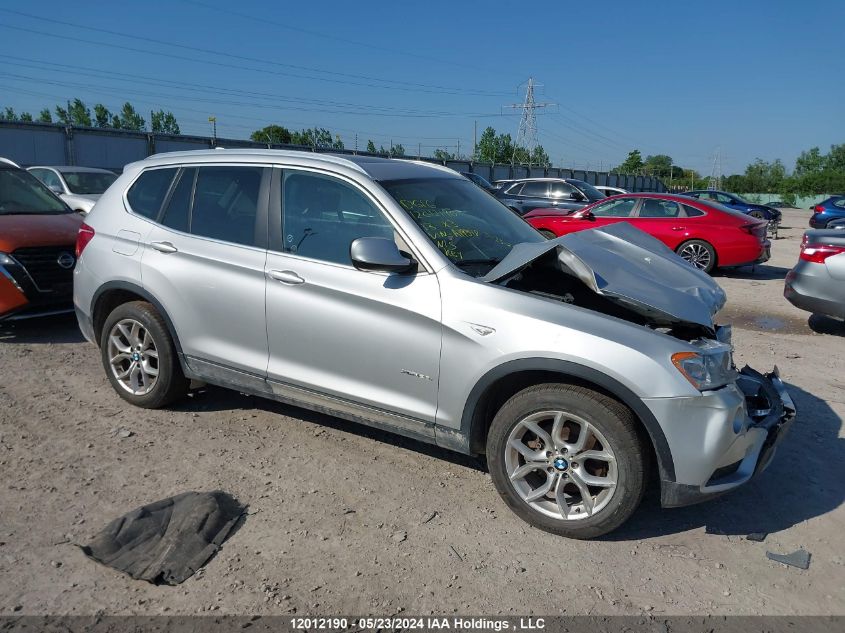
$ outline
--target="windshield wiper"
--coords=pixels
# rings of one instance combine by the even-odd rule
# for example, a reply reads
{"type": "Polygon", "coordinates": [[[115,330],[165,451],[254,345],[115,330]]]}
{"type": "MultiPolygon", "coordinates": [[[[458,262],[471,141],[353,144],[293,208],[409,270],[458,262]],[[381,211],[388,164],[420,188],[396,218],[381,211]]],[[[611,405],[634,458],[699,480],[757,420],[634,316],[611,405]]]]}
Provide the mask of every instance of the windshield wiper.
{"type": "Polygon", "coordinates": [[[465,266],[480,265],[489,265],[494,266],[500,263],[501,259],[492,258],[487,259],[466,259],[455,261],[454,263],[457,267],[462,268],[465,266]]]}

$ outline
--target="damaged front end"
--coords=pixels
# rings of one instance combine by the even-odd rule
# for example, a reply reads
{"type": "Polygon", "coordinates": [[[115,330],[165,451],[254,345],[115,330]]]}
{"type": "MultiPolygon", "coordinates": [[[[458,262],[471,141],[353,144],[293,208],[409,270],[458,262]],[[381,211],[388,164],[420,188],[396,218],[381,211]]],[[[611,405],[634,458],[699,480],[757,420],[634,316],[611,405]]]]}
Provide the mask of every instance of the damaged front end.
{"type": "Polygon", "coordinates": [[[669,419],[684,419],[686,431],[693,430],[693,437],[674,437],[692,445],[685,461],[683,453],[675,455],[676,481],[661,481],[661,502],[664,507],[684,506],[700,502],[734,489],[746,483],[769,465],[779,444],[791,426],[796,416],[796,408],[779,376],[777,367],[765,375],[747,366],[738,372],[736,383],[697,398],[658,399],[649,403],[651,408],[669,419]]]}
{"type": "Polygon", "coordinates": [[[556,299],[654,328],[662,328],[685,340],[716,337],[715,314],[724,306],[726,299],[724,291],[710,276],[686,262],[658,240],[625,222],[574,233],[545,242],[519,244],[481,280],[556,299]]]}
{"type": "Polygon", "coordinates": [[[482,280],[616,317],[685,341],[690,347],[672,356],[671,361],[698,392],[692,396],[642,398],[663,429],[674,463],[674,477],[662,476],[661,497],[664,506],[689,505],[743,485],[770,463],[776,447],[795,417],[795,407],[776,370],[764,375],[747,366],[738,372],[733,363],[730,326],[717,326],[713,318],[726,302],[725,292],[711,277],[686,262],[660,242],[625,222],[609,226],[575,233],[542,243],[519,244],[482,280]]]}

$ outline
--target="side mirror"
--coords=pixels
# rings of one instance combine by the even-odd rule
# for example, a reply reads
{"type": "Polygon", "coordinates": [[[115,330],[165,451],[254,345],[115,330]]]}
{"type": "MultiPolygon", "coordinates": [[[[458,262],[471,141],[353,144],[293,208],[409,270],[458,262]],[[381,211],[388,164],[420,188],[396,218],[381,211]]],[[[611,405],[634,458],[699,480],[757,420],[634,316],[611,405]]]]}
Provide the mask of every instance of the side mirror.
{"type": "Polygon", "coordinates": [[[587,211],[583,211],[581,216],[583,219],[592,220],[590,221],[595,220],[595,217],[591,210],[585,210],[587,211]]]}
{"type": "Polygon", "coordinates": [[[570,198],[573,200],[578,201],[582,201],[586,199],[586,197],[580,191],[576,190],[575,190],[571,193],[570,198]]]}
{"type": "Polygon", "coordinates": [[[417,264],[414,260],[401,252],[392,239],[376,237],[362,237],[354,240],[350,246],[350,257],[355,267],[360,270],[390,272],[405,272],[410,270],[417,264]]]}

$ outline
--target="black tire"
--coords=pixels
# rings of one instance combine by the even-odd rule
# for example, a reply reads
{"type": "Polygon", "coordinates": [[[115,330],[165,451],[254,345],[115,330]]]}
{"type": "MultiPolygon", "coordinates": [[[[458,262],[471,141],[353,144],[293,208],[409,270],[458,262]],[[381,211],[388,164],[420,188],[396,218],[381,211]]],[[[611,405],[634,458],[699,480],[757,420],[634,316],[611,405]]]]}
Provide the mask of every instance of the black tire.
{"type": "Polygon", "coordinates": [[[708,242],[702,240],[692,239],[684,242],[677,247],[676,253],[701,270],[706,273],[711,274],[717,266],[717,256],[714,247],[708,242]],[[707,257],[706,264],[703,258],[696,257],[693,253],[701,253],[706,251],[707,257]]]}
{"type": "MultiPolygon", "coordinates": [[[[542,384],[525,389],[512,397],[500,408],[493,420],[487,438],[487,460],[492,479],[498,492],[511,510],[530,525],[557,535],[578,539],[590,539],[609,533],[625,522],[637,508],[643,496],[650,453],[646,448],[638,430],[638,425],[631,411],[612,398],[584,387],[565,384],[542,384]],[[604,506],[585,518],[566,519],[561,515],[554,517],[532,506],[519,495],[508,474],[505,454],[509,450],[508,439],[517,426],[528,416],[543,411],[563,411],[586,420],[606,438],[616,461],[616,485],[604,506]]],[[[541,502],[549,503],[544,497],[541,502]]]]}
{"type": "Polygon", "coordinates": [[[187,394],[189,383],[182,371],[175,347],[166,324],[160,314],[148,302],[134,301],[119,305],[107,317],[102,330],[100,341],[101,359],[108,378],[116,392],[125,400],[136,406],[144,408],[162,408],[187,394]],[[135,320],[149,333],[158,355],[157,364],[158,374],[149,392],[140,395],[129,392],[117,378],[110,362],[109,337],[116,324],[127,319],[135,320]]]}
{"type": "Polygon", "coordinates": [[[545,229],[538,229],[538,232],[543,235],[546,239],[553,240],[551,239],[556,239],[558,236],[553,233],[552,231],[545,229]]]}

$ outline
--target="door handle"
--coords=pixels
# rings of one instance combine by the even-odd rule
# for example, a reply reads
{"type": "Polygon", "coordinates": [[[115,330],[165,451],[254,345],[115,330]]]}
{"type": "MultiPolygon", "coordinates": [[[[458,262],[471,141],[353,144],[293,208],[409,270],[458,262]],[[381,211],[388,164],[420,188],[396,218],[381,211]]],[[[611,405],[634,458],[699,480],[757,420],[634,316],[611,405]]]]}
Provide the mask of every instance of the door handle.
{"type": "Polygon", "coordinates": [[[283,271],[275,270],[271,270],[266,274],[274,280],[291,285],[303,284],[305,280],[293,271],[287,270],[283,271]]]}
{"type": "Polygon", "coordinates": [[[684,226],[673,226],[672,229],[674,231],[682,231],[686,229],[686,227],[684,226]]]}
{"type": "Polygon", "coordinates": [[[167,241],[161,242],[151,242],[150,245],[152,248],[160,252],[168,254],[177,252],[178,248],[171,243],[167,241]]]}

